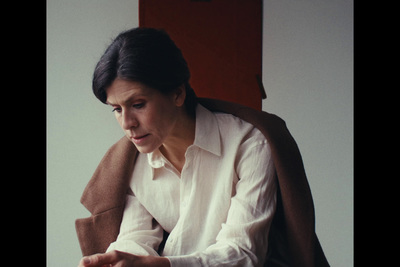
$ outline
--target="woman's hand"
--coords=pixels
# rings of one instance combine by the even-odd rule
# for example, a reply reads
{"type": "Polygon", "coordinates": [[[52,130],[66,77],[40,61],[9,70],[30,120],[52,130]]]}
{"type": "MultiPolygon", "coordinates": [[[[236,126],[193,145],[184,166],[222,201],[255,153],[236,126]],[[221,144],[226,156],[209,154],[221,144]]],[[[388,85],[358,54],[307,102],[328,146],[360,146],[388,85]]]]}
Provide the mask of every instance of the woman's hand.
{"type": "Polygon", "coordinates": [[[78,267],[170,267],[169,261],[167,258],[151,256],[139,256],[115,250],[107,253],[101,254],[96,254],[89,256],[83,257],[80,262],[78,267]]]}

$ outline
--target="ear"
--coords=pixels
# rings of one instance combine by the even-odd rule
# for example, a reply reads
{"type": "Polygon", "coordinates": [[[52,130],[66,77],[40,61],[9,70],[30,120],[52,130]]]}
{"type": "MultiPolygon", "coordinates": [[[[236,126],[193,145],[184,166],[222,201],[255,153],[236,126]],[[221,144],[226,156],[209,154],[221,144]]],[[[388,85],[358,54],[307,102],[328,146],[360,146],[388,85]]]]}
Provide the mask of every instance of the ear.
{"type": "Polygon", "coordinates": [[[182,84],[175,90],[174,97],[174,101],[176,106],[179,107],[183,106],[184,103],[186,98],[186,88],[184,84],[182,84]]]}

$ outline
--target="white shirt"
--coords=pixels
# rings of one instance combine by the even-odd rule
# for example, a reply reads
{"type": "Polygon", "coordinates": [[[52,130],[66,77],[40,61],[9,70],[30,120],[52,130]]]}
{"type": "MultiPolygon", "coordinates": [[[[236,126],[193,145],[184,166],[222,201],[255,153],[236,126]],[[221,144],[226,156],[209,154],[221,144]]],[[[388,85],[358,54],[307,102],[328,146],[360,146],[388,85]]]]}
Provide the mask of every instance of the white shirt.
{"type": "Polygon", "coordinates": [[[221,113],[213,113],[198,104],[196,111],[196,127],[194,144],[188,147],[185,156],[186,161],[180,174],[159,150],[138,156],[130,185],[131,191],[126,198],[126,204],[118,238],[109,247],[107,251],[118,250],[137,255],[158,255],[156,251],[163,237],[163,229],[170,233],[161,256],[168,257],[172,267],[191,266],[263,266],[268,247],[268,233],[276,207],[276,186],[275,169],[272,161],[270,148],[263,134],[252,125],[232,115],[221,113]]]}

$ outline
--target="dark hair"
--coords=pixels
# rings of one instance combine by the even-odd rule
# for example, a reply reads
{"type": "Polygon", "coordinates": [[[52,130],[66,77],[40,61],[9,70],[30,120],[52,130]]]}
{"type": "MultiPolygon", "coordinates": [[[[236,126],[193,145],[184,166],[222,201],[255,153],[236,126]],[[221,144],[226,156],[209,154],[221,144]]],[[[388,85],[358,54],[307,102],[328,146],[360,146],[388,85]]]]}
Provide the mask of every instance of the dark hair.
{"type": "Polygon", "coordinates": [[[186,90],[185,106],[188,113],[193,116],[197,102],[197,97],[189,83],[190,76],[190,72],[186,62],[180,50],[165,31],[160,29],[146,28],[135,28],[120,33],[111,43],[97,64],[93,75],[92,88],[95,95],[101,102],[106,103],[107,96],[106,90],[116,78],[140,82],[165,94],[171,93],[178,87],[184,83],[186,90]]]}

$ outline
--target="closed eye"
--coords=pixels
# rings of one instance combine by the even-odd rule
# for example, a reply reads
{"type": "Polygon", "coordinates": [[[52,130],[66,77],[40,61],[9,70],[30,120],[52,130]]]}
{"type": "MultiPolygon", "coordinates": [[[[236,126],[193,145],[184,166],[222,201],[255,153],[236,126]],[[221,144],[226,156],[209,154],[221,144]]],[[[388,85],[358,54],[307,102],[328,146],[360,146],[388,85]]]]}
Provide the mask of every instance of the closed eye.
{"type": "Polygon", "coordinates": [[[141,103],[140,103],[132,105],[132,107],[136,109],[140,109],[144,107],[145,105],[145,103],[143,102],[141,103]]]}
{"type": "Polygon", "coordinates": [[[121,112],[121,108],[115,108],[111,111],[114,112],[115,110],[118,114],[119,113],[121,112]]]}

